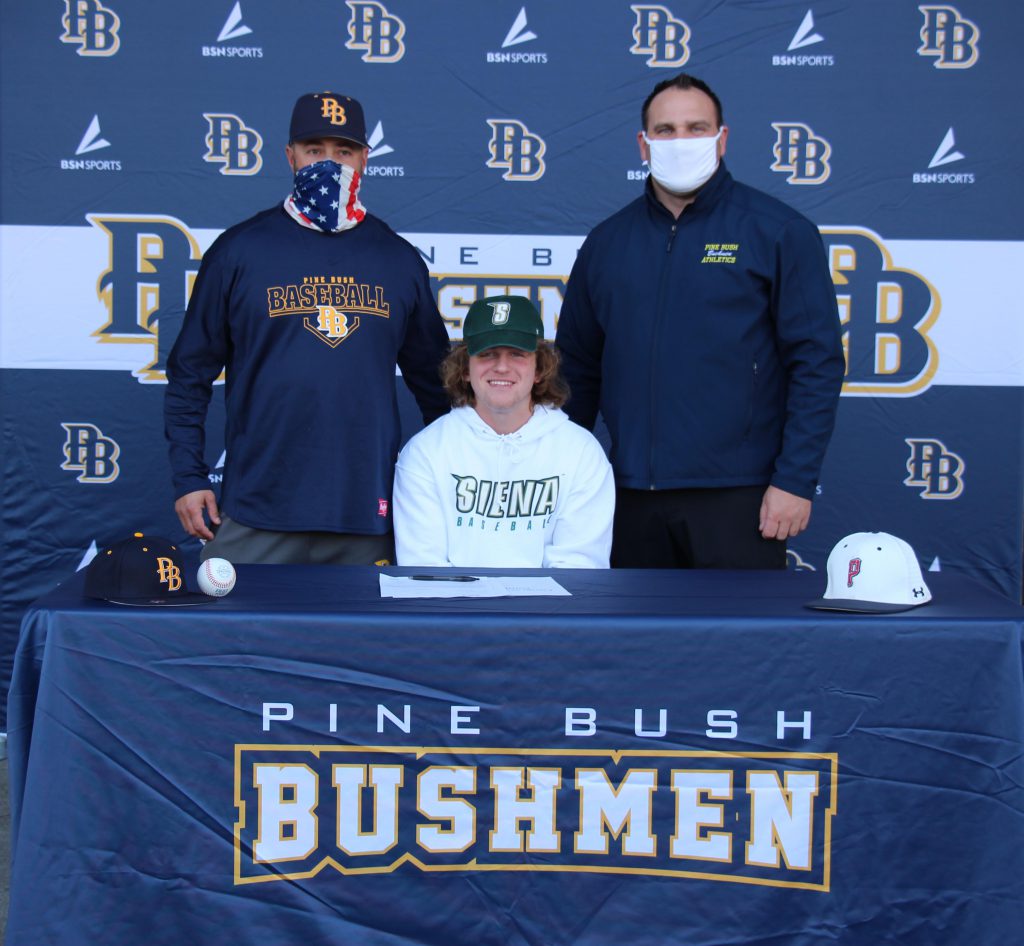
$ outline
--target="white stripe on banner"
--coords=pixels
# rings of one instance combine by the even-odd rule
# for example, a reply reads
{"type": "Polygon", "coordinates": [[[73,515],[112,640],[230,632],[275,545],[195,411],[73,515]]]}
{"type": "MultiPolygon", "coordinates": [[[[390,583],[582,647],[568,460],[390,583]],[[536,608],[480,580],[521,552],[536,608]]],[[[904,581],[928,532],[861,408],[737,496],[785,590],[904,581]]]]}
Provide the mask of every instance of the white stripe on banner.
{"type": "MultiPolygon", "coordinates": [[[[139,235],[134,273],[114,274],[137,295],[138,320],[143,322],[156,302],[148,295],[144,272],[153,265],[167,265],[158,241],[176,235],[187,249],[189,236],[199,252],[205,251],[220,231],[208,229],[190,230],[174,218],[95,214],[92,227],[0,226],[0,368],[137,371],[145,360],[152,343],[144,331],[133,336],[100,335],[112,318],[99,284],[112,265],[114,236],[96,221],[151,221],[157,234],[151,241],[139,235]],[[160,263],[146,264],[147,252],[160,263]]],[[[1024,386],[1024,321],[1021,317],[1017,275],[1024,270],[1024,242],[888,240],[855,227],[823,227],[828,241],[845,232],[866,236],[887,253],[893,269],[912,272],[925,281],[938,297],[938,316],[927,332],[939,352],[939,365],[931,384],[966,386],[1024,386]]],[[[438,284],[438,304],[453,337],[461,336],[461,318],[473,300],[482,295],[512,292],[531,295],[543,313],[547,337],[553,337],[567,278],[583,237],[557,236],[410,233],[403,235],[419,249],[438,284]]],[[[190,260],[164,285],[183,286],[196,261],[190,260]]],[[[179,246],[178,260],[188,259],[188,252],[179,246]]]]}

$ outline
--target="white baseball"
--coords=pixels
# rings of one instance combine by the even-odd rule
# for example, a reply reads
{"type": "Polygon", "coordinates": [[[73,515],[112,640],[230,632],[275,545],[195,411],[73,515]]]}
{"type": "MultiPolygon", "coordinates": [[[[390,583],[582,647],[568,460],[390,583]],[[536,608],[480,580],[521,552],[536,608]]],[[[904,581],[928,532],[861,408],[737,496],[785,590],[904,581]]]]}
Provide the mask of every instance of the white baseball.
{"type": "Polygon", "coordinates": [[[197,582],[201,591],[210,596],[223,596],[228,594],[234,587],[236,580],[236,573],[232,564],[224,558],[211,558],[204,561],[200,566],[197,577],[197,582]]]}

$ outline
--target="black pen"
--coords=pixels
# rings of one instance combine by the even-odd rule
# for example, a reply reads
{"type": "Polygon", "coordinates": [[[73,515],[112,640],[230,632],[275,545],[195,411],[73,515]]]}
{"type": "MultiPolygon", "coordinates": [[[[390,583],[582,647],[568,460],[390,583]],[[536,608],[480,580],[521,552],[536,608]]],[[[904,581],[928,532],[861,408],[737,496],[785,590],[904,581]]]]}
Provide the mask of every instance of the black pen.
{"type": "Polygon", "coordinates": [[[453,576],[431,575],[414,575],[412,580],[433,581],[441,581],[468,582],[479,580],[474,576],[467,576],[463,575],[453,576]]]}

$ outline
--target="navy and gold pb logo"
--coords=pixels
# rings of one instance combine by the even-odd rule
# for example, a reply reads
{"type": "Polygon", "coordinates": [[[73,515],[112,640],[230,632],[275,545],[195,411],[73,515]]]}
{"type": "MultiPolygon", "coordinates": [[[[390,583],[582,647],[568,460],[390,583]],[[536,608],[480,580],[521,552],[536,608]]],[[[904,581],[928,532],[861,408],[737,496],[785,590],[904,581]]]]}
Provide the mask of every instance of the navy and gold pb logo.
{"type": "Polygon", "coordinates": [[[403,39],[405,32],[405,24],[400,18],[391,14],[383,4],[372,0],[345,0],[351,11],[348,27],[349,38],[345,44],[346,49],[363,50],[363,62],[389,63],[398,61],[404,56],[405,50],[403,39]]]}
{"type": "Polygon", "coordinates": [[[208,132],[205,139],[207,151],[203,158],[205,162],[221,164],[220,173],[227,175],[251,176],[257,174],[262,166],[261,150],[263,141],[259,133],[246,125],[236,114],[204,113],[204,117],[208,123],[208,132]]]}
{"type": "Polygon", "coordinates": [[[177,592],[182,586],[181,571],[179,567],[175,565],[171,558],[161,556],[157,558],[157,565],[159,582],[166,585],[169,592],[177,592]]]}
{"type": "Polygon", "coordinates": [[[919,55],[935,57],[933,66],[938,69],[964,69],[972,67],[977,61],[980,30],[974,22],[962,16],[956,8],[948,5],[920,5],[919,9],[925,20],[920,32],[921,44],[917,51],[919,55]]]}
{"type": "Polygon", "coordinates": [[[108,236],[108,268],[98,277],[97,294],[107,307],[109,320],[92,334],[102,343],[150,344],[152,355],[134,374],[142,382],[165,383],[165,363],[181,326],[192,286],[198,270],[201,254],[197,241],[181,221],[171,217],[132,215],[108,215],[88,214],[87,220],[108,236]]]}
{"type": "Polygon", "coordinates": [[[308,317],[304,318],[304,327],[311,331],[331,347],[335,347],[351,335],[361,325],[359,316],[350,317],[344,312],[328,305],[319,306],[315,322],[308,317]]]}
{"type": "Polygon", "coordinates": [[[63,447],[64,461],[59,468],[78,472],[77,482],[93,484],[110,483],[117,479],[120,471],[117,460],[121,450],[117,441],[103,435],[102,431],[94,424],[82,422],[61,422],[66,435],[63,447]]]}
{"type": "Polygon", "coordinates": [[[801,123],[772,122],[777,135],[773,150],[775,160],[770,170],[788,174],[787,183],[805,185],[823,184],[830,175],[831,146],[827,140],[815,134],[808,125],[801,123]]]}
{"type": "Polygon", "coordinates": [[[347,115],[344,106],[334,98],[324,95],[321,99],[321,116],[331,124],[338,126],[344,126],[347,122],[347,115]]]}
{"type": "Polygon", "coordinates": [[[539,136],[531,133],[522,122],[512,119],[486,119],[492,131],[489,143],[489,158],[486,163],[487,167],[504,169],[503,179],[511,181],[535,181],[542,177],[546,168],[543,158],[546,148],[544,140],[539,136]]]}
{"type": "Polygon", "coordinates": [[[866,230],[821,228],[821,232],[827,251],[839,309],[846,366],[845,395],[881,395],[904,396],[921,393],[929,387],[938,367],[938,350],[929,333],[940,313],[940,298],[934,286],[919,273],[894,266],[887,248],[878,236],[866,230]]]}
{"type": "Polygon", "coordinates": [[[635,4],[630,7],[636,17],[632,32],[634,42],[629,53],[648,57],[646,64],[650,68],[676,67],[685,64],[690,56],[689,46],[690,30],[686,23],[674,17],[671,11],[664,6],[651,4],[635,4]]]}
{"type": "Polygon", "coordinates": [[[906,466],[909,475],[903,481],[904,485],[922,488],[921,499],[951,500],[961,496],[964,486],[962,473],[965,467],[964,459],[958,454],[948,449],[939,439],[904,438],[911,450],[906,466]]]}
{"type": "Polygon", "coordinates": [[[98,0],[64,0],[65,10],[61,20],[64,30],[60,38],[61,42],[78,45],[77,53],[82,56],[96,56],[107,57],[112,56],[119,50],[120,40],[118,33],[120,26],[120,18],[115,11],[105,6],[98,0]]]}

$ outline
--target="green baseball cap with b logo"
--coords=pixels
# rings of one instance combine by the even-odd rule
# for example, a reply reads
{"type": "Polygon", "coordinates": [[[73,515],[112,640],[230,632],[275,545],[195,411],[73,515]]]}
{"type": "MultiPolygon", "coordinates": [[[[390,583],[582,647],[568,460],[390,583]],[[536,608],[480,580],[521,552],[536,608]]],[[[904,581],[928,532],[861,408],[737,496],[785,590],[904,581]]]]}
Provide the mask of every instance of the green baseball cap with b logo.
{"type": "Polygon", "coordinates": [[[463,337],[471,357],[493,347],[510,347],[529,352],[536,351],[538,343],[544,336],[544,328],[541,316],[534,305],[526,297],[511,295],[501,295],[480,299],[472,304],[464,320],[463,337]]]}

